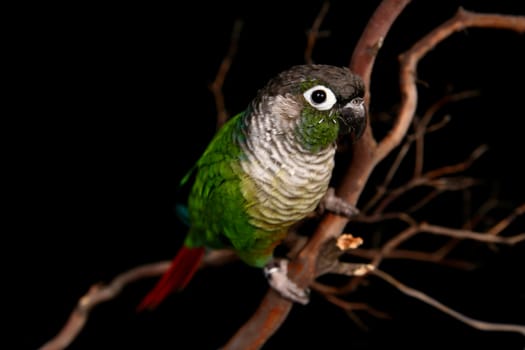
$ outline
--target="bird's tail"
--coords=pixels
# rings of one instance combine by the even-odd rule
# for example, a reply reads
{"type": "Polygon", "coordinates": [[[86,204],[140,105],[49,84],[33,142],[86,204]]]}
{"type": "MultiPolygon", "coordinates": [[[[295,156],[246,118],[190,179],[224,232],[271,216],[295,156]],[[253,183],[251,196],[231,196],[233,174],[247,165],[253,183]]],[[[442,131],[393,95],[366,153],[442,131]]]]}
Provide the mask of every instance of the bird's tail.
{"type": "Polygon", "coordinates": [[[141,311],[147,309],[155,309],[171,292],[182,289],[187,285],[197,270],[204,255],[205,250],[203,247],[191,248],[183,246],[179,251],[173,260],[169,269],[164,274],[154,287],[145,297],[138,306],[136,310],[141,311]]]}

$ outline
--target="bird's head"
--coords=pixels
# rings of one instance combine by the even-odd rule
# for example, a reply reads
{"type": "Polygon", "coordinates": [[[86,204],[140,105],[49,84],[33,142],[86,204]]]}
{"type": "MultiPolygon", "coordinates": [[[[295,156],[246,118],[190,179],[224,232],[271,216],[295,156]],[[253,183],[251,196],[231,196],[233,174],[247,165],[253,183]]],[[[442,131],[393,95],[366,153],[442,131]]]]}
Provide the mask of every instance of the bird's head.
{"type": "Polygon", "coordinates": [[[252,106],[257,112],[272,120],[272,127],[298,142],[305,148],[315,152],[332,145],[341,134],[349,134],[354,142],[361,136],[366,126],[366,114],[363,96],[364,92],[364,85],[360,77],[352,73],[349,69],[327,65],[299,65],[294,66],[271,79],[265,87],[261,89],[252,106]]]}

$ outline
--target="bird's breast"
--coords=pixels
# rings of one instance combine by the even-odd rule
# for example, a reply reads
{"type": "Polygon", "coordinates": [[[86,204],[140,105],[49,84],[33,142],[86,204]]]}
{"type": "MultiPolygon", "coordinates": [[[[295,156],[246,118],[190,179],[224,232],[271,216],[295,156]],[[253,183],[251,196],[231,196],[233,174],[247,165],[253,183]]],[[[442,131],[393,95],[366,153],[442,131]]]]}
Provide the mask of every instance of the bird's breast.
{"type": "Polygon", "coordinates": [[[274,138],[259,138],[244,145],[245,158],[241,163],[243,171],[246,175],[241,182],[241,191],[246,203],[246,210],[253,225],[262,229],[270,231],[281,230],[304,218],[308,214],[315,210],[328,187],[334,165],[334,159],[335,147],[329,147],[317,153],[310,153],[291,143],[279,142],[274,138]]]}

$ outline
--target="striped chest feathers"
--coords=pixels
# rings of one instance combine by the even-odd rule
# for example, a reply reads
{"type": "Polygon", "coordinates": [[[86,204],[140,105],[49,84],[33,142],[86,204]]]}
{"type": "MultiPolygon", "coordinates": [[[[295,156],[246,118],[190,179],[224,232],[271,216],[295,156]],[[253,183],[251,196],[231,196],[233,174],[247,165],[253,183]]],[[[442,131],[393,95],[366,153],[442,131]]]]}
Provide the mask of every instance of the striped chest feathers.
{"type": "Polygon", "coordinates": [[[241,180],[241,192],[247,203],[246,210],[255,226],[268,231],[281,230],[302,219],[308,214],[315,210],[328,187],[334,165],[335,144],[316,153],[312,153],[304,149],[286,135],[279,134],[275,128],[266,128],[257,132],[257,138],[252,134],[241,147],[245,156],[241,163],[242,169],[246,176],[241,180]]]}

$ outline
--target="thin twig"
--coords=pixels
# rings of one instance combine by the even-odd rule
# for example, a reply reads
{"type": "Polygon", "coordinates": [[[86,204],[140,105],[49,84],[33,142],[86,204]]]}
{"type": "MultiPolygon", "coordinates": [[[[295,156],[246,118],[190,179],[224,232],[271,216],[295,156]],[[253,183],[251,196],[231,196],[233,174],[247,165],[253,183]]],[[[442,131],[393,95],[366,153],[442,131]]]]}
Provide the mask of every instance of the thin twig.
{"type": "MultiPolygon", "coordinates": [[[[505,229],[517,218],[525,213],[525,203],[524,203],[512,211],[512,213],[500,221],[489,230],[486,234],[493,235],[497,235],[501,233],[505,229]]],[[[448,242],[434,253],[436,256],[445,257],[458,243],[460,239],[456,238],[448,242]]],[[[482,209],[486,210],[490,210],[492,203],[492,201],[489,201],[487,206],[482,209]]]]}
{"type": "Polygon", "coordinates": [[[386,212],[388,213],[383,213],[375,215],[360,215],[356,216],[353,220],[354,222],[371,223],[375,223],[388,220],[398,220],[404,222],[409,225],[417,225],[417,221],[413,218],[407,213],[403,212],[386,212]]]}
{"type": "Polygon", "coordinates": [[[380,253],[376,255],[371,263],[376,269],[379,265],[379,264],[386,254],[390,254],[398,246],[402,243],[416,234],[423,232],[439,235],[441,235],[463,239],[469,239],[489,243],[496,243],[513,245],[525,240],[525,233],[520,234],[508,237],[504,237],[466,230],[450,228],[426,223],[422,223],[416,226],[412,226],[406,229],[388,241],[381,249],[380,253]]]}
{"type": "Polygon", "coordinates": [[[447,116],[437,123],[429,126],[432,117],[442,108],[447,104],[478,95],[477,91],[466,91],[455,94],[448,95],[440,99],[429,108],[427,110],[419,121],[414,120],[415,130],[414,134],[408,135],[405,141],[391,165],[381,185],[377,187],[375,195],[364,205],[362,212],[368,212],[385,194],[394,176],[399,169],[401,163],[405,158],[414,142],[416,145],[414,173],[413,178],[418,178],[422,176],[423,160],[424,136],[440,129],[447,124],[450,118],[447,116]]]}
{"type": "Polygon", "coordinates": [[[393,179],[399,168],[401,163],[405,158],[409,151],[412,143],[410,138],[407,138],[407,140],[402,146],[396,156],[390,167],[390,168],[385,177],[382,184],[377,187],[375,195],[364,205],[362,212],[366,213],[382,199],[387,191],[388,187],[393,179]]]}
{"type": "MultiPolygon", "coordinates": [[[[474,229],[482,218],[488,215],[489,212],[500,204],[500,201],[494,198],[490,198],[490,199],[480,206],[476,213],[466,220],[462,227],[464,229],[474,229]]],[[[461,240],[456,238],[452,238],[441,247],[434,252],[433,254],[443,259],[445,257],[458,245],[461,240]]]]}
{"type": "MultiPolygon", "coordinates": [[[[424,150],[424,135],[429,132],[429,124],[431,120],[439,110],[449,103],[456,102],[467,98],[471,98],[479,95],[479,91],[465,91],[445,96],[432,105],[426,111],[420,121],[416,126],[415,137],[416,147],[415,145],[416,150],[414,172],[413,178],[420,176],[423,172],[424,150]]],[[[442,120],[444,121],[448,121],[449,117],[442,120]]],[[[438,128],[442,126],[442,124],[438,124],[438,128]]],[[[433,128],[434,131],[437,128],[433,128]]]]}
{"type": "Polygon", "coordinates": [[[409,207],[406,211],[411,214],[415,212],[425,206],[434,199],[438,197],[439,195],[443,193],[443,190],[436,188],[433,189],[433,190],[417,202],[409,207]]]}
{"type": "Polygon", "coordinates": [[[322,6],[313,23],[311,29],[308,30],[307,35],[307,42],[305,51],[304,56],[305,62],[308,64],[312,64],[313,62],[312,56],[315,45],[318,39],[326,36],[326,32],[320,32],[320,27],[325,17],[328,12],[330,5],[329,1],[325,0],[322,5],[322,6]]]}
{"type": "MultiPolygon", "coordinates": [[[[108,285],[96,284],[90,287],[87,293],[80,298],[75,308],[70,315],[68,320],[64,326],[56,336],[39,348],[39,350],[58,350],[65,349],[78,335],[84,327],[91,311],[97,305],[108,301],[117,297],[126,286],[141,279],[159,276],[168,270],[172,261],[163,261],[139,266],[117,275],[108,285]]],[[[238,259],[236,255],[230,250],[215,250],[206,254],[199,268],[222,265],[229,263],[238,259]]]]}
{"type": "Polygon", "coordinates": [[[474,328],[485,331],[511,332],[515,333],[519,333],[525,336],[525,326],[521,325],[512,324],[492,323],[471,318],[460,313],[454,310],[420,291],[407,286],[402,283],[383,271],[375,269],[369,273],[380,278],[393,286],[403,293],[421,301],[437,309],[474,328]]]}
{"type": "MultiPolygon", "coordinates": [[[[390,192],[389,195],[384,197],[376,207],[373,212],[375,214],[379,214],[385,211],[386,207],[396,199],[410,190],[416,187],[425,186],[429,186],[437,188],[441,190],[453,190],[454,183],[450,182],[446,183],[443,179],[444,176],[460,172],[467,169],[488,149],[486,145],[482,145],[477,147],[465,161],[452,165],[443,166],[437,169],[431,170],[419,177],[413,178],[403,185],[398,187],[390,192]]],[[[457,189],[465,188],[462,186],[457,189]]]]}
{"type": "Polygon", "coordinates": [[[525,233],[523,233],[508,237],[503,237],[485,233],[480,233],[472,231],[459,229],[449,228],[441,226],[433,225],[426,223],[421,223],[419,227],[420,232],[425,232],[434,234],[439,235],[443,235],[463,239],[470,239],[482,242],[493,243],[498,243],[503,244],[514,245],[520,242],[525,240],[525,233]]]}
{"type": "Polygon", "coordinates": [[[368,330],[368,328],[355,312],[356,311],[364,311],[377,318],[384,319],[391,319],[390,315],[382,311],[376,309],[365,303],[357,302],[350,302],[341,298],[333,293],[337,293],[337,289],[314,281],[311,285],[311,289],[319,293],[328,301],[344,310],[353,322],[360,328],[364,330],[368,330]]]}
{"type": "Polygon", "coordinates": [[[392,317],[386,313],[376,309],[365,303],[353,302],[349,302],[340,298],[336,296],[331,295],[327,294],[329,295],[324,295],[325,298],[332,303],[340,307],[345,310],[350,311],[356,311],[360,310],[368,312],[371,315],[377,318],[384,319],[389,319],[392,317]]]}
{"type": "Polygon", "coordinates": [[[108,285],[98,284],[93,285],[85,295],[80,298],[75,308],[70,315],[68,320],[62,329],[56,336],[39,348],[39,350],[60,350],[65,348],[70,345],[84,327],[88,319],[91,310],[97,305],[112,299],[119,295],[123,288],[127,285],[140,279],[162,275],[169,267],[171,261],[164,261],[137,267],[118,275],[108,285]]]}
{"type": "Polygon", "coordinates": [[[492,14],[481,14],[470,12],[460,8],[452,18],[436,28],[429,33],[399,57],[401,65],[400,74],[400,88],[402,99],[399,114],[391,131],[382,141],[378,147],[377,152],[378,159],[383,159],[394,147],[398,145],[405,134],[416,110],[418,95],[416,84],[417,74],[417,65],[426,54],[442,41],[447,38],[455,32],[463,30],[470,27],[494,28],[511,30],[519,32],[525,32],[525,17],[519,16],[492,14]]]}
{"type": "MultiPolygon", "coordinates": [[[[501,244],[514,245],[525,240],[525,233],[520,234],[508,237],[504,237],[466,230],[450,228],[441,226],[428,224],[423,222],[417,225],[410,226],[392,238],[383,245],[379,252],[375,255],[370,263],[373,267],[377,269],[384,258],[391,253],[400,245],[415,235],[422,232],[438,235],[442,235],[462,239],[469,239],[489,243],[497,243],[501,244]]],[[[356,276],[347,285],[340,287],[339,293],[347,293],[352,291],[362,282],[363,276],[356,276]]]]}
{"type": "Polygon", "coordinates": [[[222,90],[224,83],[224,81],[230,69],[233,59],[236,54],[238,47],[238,42],[243,25],[243,21],[237,19],[234,23],[230,41],[229,49],[228,50],[220,65],[214,80],[208,87],[213,94],[217,111],[217,130],[225,123],[228,118],[228,114],[225,105],[224,96],[222,90]]]}
{"type": "MultiPolygon", "coordinates": [[[[403,259],[427,262],[431,262],[437,264],[449,267],[465,270],[472,270],[476,265],[472,262],[455,259],[445,259],[435,253],[402,249],[395,249],[382,255],[384,259],[403,259]]],[[[379,254],[380,250],[376,249],[363,249],[359,248],[348,252],[349,255],[363,258],[372,259],[379,254]]]]}
{"type": "Polygon", "coordinates": [[[525,203],[523,203],[523,204],[516,208],[510,215],[503,219],[491,228],[487,233],[491,235],[497,235],[503,231],[506,228],[517,218],[525,213],[525,203]]]}

